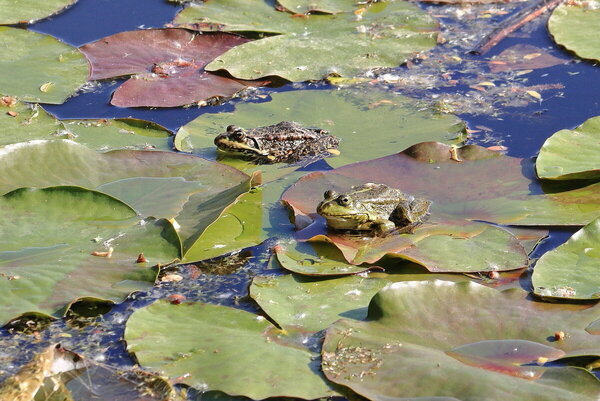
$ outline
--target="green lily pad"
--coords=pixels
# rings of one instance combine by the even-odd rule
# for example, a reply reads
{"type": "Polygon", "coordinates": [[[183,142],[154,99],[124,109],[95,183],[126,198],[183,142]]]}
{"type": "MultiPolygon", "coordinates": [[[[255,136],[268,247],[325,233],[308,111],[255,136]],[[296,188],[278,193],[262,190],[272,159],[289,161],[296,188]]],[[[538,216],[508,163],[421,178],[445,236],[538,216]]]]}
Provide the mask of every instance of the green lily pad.
{"type": "Polygon", "coordinates": [[[348,264],[338,249],[318,242],[308,243],[301,243],[294,243],[294,249],[286,245],[280,245],[275,247],[275,253],[278,261],[283,268],[292,272],[304,275],[313,276],[330,276],[351,275],[371,270],[373,266],[359,266],[348,264]]]}
{"type": "Polygon", "coordinates": [[[333,167],[386,155],[405,148],[418,141],[439,141],[453,143],[462,140],[465,126],[461,120],[451,115],[442,115],[423,108],[412,99],[375,90],[362,91],[342,90],[301,90],[271,94],[271,102],[255,103],[238,103],[234,112],[213,114],[206,113],[179,129],[175,138],[175,146],[178,150],[193,152],[210,159],[215,159],[243,170],[255,170],[259,169],[267,171],[267,178],[281,174],[282,164],[271,166],[262,165],[258,167],[235,156],[223,156],[218,153],[214,144],[215,136],[225,131],[226,127],[232,124],[247,128],[276,124],[281,121],[296,121],[307,127],[316,127],[328,130],[331,134],[342,138],[339,149],[342,154],[326,159],[333,167]],[[367,139],[370,146],[363,146],[367,139]],[[377,135],[372,135],[375,128],[377,135]]]}
{"type": "Polygon", "coordinates": [[[527,160],[511,157],[474,145],[469,145],[456,149],[456,155],[461,161],[454,161],[452,147],[439,143],[427,142],[414,145],[400,153],[377,159],[341,167],[327,172],[317,172],[306,175],[283,194],[282,199],[293,207],[294,212],[307,218],[315,217],[316,206],[323,198],[324,191],[333,189],[340,193],[347,191],[351,186],[370,182],[383,183],[412,195],[432,200],[430,223],[451,222],[464,219],[527,226],[582,226],[600,215],[600,184],[596,183],[572,190],[564,190],[560,183],[549,183],[540,189],[548,193],[539,193],[532,163],[527,160]]]}
{"type": "Polygon", "coordinates": [[[123,118],[121,119],[81,120],[66,120],[60,121],[64,124],[65,131],[59,132],[65,137],[99,151],[106,151],[119,149],[154,150],[171,150],[170,140],[171,134],[167,129],[153,122],[131,118],[123,118]]]}
{"type": "Polygon", "coordinates": [[[224,208],[241,194],[248,191],[252,184],[249,176],[232,168],[189,155],[157,151],[120,150],[103,153],[98,153],[82,145],[66,140],[51,141],[34,141],[0,147],[0,172],[6,175],[0,186],[0,194],[21,187],[25,181],[29,187],[44,187],[58,185],[75,185],[98,190],[117,197],[128,204],[145,217],[173,219],[180,227],[178,231],[185,252],[193,245],[204,229],[218,217],[224,208]],[[39,174],[41,168],[46,174],[39,174]]]}
{"type": "Polygon", "coordinates": [[[328,13],[332,14],[344,12],[351,12],[357,9],[356,7],[357,3],[355,0],[278,0],[278,3],[292,13],[303,14],[314,12],[328,13]]]}
{"type": "Polygon", "coordinates": [[[386,286],[371,301],[366,322],[342,319],[333,324],[327,331],[323,348],[323,372],[333,382],[349,387],[357,393],[370,399],[411,399],[419,397],[441,397],[461,399],[503,399],[508,393],[513,400],[595,400],[600,390],[600,381],[586,370],[571,367],[561,368],[541,366],[544,360],[553,360],[571,356],[596,356],[600,354],[599,339],[584,329],[600,315],[600,304],[581,310],[568,310],[559,305],[543,304],[526,300],[527,294],[521,290],[509,290],[502,292],[472,283],[456,283],[436,281],[396,283],[386,286]],[[567,332],[566,340],[554,341],[555,331],[567,332]]]}
{"type": "Polygon", "coordinates": [[[600,44],[595,40],[594,35],[600,23],[600,10],[596,8],[588,7],[583,2],[577,4],[563,3],[556,7],[553,11],[548,21],[548,28],[556,43],[563,46],[583,58],[588,59],[600,60],[600,44]]]}
{"type": "Polygon", "coordinates": [[[36,21],[58,13],[77,2],[77,0],[46,0],[42,2],[35,0],[0,0],[0,24],[7,25],[25,23],[32,23],[36,21]]]}
{"type": "Polygon", "coordinates": [[[600,151],[600,116],[589,119],[573,130],[562,130],[555,133],[544,142],[536,161],[536,171],[539,178],[546,179],[566,180],[575,179],[595,179],[600,178],[600,161],[597,157],[600,151]]]}
{"type": "Polygon", "coordinates": [[[16,97],[23,101],[57,104],[62,103],[87,81],[88,71],[88,64],[85,56],[76,49],[50,36],[22,29],[6,27],[0,27],[0,68],[3,72],[0,76],[0,93],[16,97]]]}
{"type": "Polygon", "coordinates": [[[568,241],[557,248],[544,254],[538,261],[535,267],[532,279],[535,293],[541,297],[576,299],[600,299],[600,276],[599,272],[600,266],[600,218],[593,221],[574,234],[568,241]]]}
{"type": "Polygon", "coordinates": [[[178,377],[180,382],[202,390],[218,390],[233,395],[242,395],[255,399],[279,396],[285,396],[312,399],[336,394],[325,381],[319,369],[319,360],[314,360],[315,354],[306,349],[292,333],[286,333],[276,328],[264,318],[247,312],[217,305],[194,303],[173,305],[165,301],[157,301],[152,305],[136,310],[129,319],[126,326],[125,335],[129,350],[145,368],[159,370],[171,378],[178,377]]]}
{"type": "Polygon", "coordinates": [[[210,224],[187,250],[183,262],[193,262],[212,258],[232,251],[257,245],[265,239],[265,235],[261,229],[263,208],[261,189],[256,189],[249,192],[243,193],[221,212],[220,216],[210,224]]]}
{"type": "Polygon", "coordinates": [[[412,57],[417,52],[428,50],[436,45],[438,27],[434,19],[414,5],[403,1],[393,1],[383,2],[364,7],[365,11],[358,14],[347,12],[331,15],[309,15],[296,19],[292,14],[278,11],[274,8],[272,2],[263,0],[223,0],[194,4],[182,11],[175,19],[176,24],[202,30],[218,29],[232,32],[249,31],[280,34],[244,44],[228,51],[206,66],[206,71],[226,70],[235,77],[242,79],[254,79],[270,76],[278,76],[291,81],[317,80],[331,74],[352,76],[366,69],[381,67],[395,67],[412,57]]]}
{"type": "Polygon", "coordinates": [[[157,271],[147,266],[169,263],[180,257],[180,245],[176,234],[171,225],[163,220],[141,220],[129,206],[107,195],[77,187],[52,187],[43,189],[20,189],[9,193],[0,198],[0,232],[3,239],[0,249],[0,270],[3,276],[14,279],[0,281],[0,289],[3,293],[12,295],[0,301],[0,322],[4,323],[17,315],[29,312],[57,315],[64,311],[66,305],[79,298],[90,297],[119,302],[132,291],[153,286],[157,271]],[[135,264],[138,254],[143,252],[150,264],[135,264]],[[107,252],[113,249],[111,257],[93,256],[92,252],[107,252]]]}
{"type": "Polygon", "coordinates": [[[364,237],[330,233],[326,235],[317,235],[309,240],[314,241],[323,241],[332,243],[341,250],[347,260],[353,264],[374,263],[384,256],[400,257],[421,265],[433,272],[481,272],[515,270],[527,266],[528,262],[527,254],[518,240],[509,232],[500,228],[479,223],[466,225],[454,224],[424,225],[415,229],[413,233],[407,234],[389,235],[385,237],[364,237]]]}
{"type": "Polygon", "coordinates": [[[289,274],[284,276],[272,277],[255,277],[250,287],[250,295],[271,318],[284,328],[300,327],[304,330],[317,332],[324,329],[341,317],[362,320],[367,316],[367,306],[372,297],[390,281],[374,278],[364,278],[356,275],[347,277],[317,280],[310,278],[289,274]]]}
{"type": "Polygon", "coordinates": [[[150,149],[171,150],[169,139],[171,135],[168,130],[152,122],[130,118],[120,119],[80,120],[57,120],[36,104],[26,104],[17,101],[13,106],[3,106],[0,100],[0,145],[5,145],[32,140],[38,140],[69,139],[100,151],[105,151],[119,149],[150,149]]]}

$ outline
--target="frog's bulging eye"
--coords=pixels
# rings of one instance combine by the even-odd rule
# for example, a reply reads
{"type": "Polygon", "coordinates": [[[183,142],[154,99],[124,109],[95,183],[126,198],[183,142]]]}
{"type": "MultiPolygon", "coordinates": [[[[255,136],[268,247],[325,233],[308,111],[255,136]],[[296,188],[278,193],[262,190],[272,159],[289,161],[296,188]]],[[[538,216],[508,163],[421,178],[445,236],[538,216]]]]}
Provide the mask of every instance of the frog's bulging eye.
{"type": "Polygon", "coordinates": [[[238,129],[240,129],[237,126],[233,125],[229,125],[228,127],[227,125],[226,131],[229,133],[231,133],[237,130],[238,129]]]}
{"type": "Polygon", "coordinates": [[[232,138],[238,141],[240,141],[244,139],[246,135],[245,134],[242,130],[238,128],[238,130],[233,132],[231,135],[232,138]]]}
{"type": "Polygon", "coordinates": [[[339,197],[338,196],[337,202],[342,206],[348,206],[350,203],[350,199],[348,196],[344,195],[343,195],[339,197]]]}
{"type": "Polygon", "coordinates": [[[324,193],[324,198],[327,200],[333,199],[337,197],[339,195],[333,190],[329,190],[324,193]]]}

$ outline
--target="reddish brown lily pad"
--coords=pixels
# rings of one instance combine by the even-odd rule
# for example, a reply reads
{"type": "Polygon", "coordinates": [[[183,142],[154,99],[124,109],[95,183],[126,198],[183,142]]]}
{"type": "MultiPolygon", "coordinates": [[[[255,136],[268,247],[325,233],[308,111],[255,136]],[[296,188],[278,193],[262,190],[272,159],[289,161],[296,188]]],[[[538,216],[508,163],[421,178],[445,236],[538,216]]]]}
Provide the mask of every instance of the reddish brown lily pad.
{"type": "Polygon", "coordinates": [[[216,97],[229,97],[247,87],[259,85],[263,82],[247,82],[223,77],[204,71],[204,66],[224,52],[238,45],[248,42],[248,40],[236,35],[224,33],[197,34],[184,29],[152,29],[124,32],[103,38],[80,48],[91,63],[90,79],[96,80],[116,77],[133,76],[114,92],[111,104],[122,107],[174,107],[193,103],[216,97]]]}

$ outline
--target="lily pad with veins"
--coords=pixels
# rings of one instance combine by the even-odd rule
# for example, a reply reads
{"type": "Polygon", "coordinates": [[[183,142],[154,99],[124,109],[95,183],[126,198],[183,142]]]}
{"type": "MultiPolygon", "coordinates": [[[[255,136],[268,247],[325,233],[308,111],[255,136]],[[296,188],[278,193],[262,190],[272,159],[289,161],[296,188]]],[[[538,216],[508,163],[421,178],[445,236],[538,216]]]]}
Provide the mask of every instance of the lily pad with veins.
{"type": "MultiPolygon", "coordinates": [[[[390,1],[373,3],[367,6],[356,6],[354,11],[343,12],[333,15],[314,14],[308,15],[297,15],[287,12],[278,11],[273,0],[221,0],[206,2],[194,2],[175,17],[174,24],[204,31],[214,30],[236,32],[260,32],[276,34],[234,48],[219,56],[205,68],[209,71],[226,70],[235,77],[242,79],[256,79],[269,76],[278,76],[291,81],[318,80],[330,74],[350,76],[371,68],[398,66],[419,52],[431,49],[437,44],[438,24],[433,18],[413,4],[403,1],[390,1]]],[[[335,2],[343,5],[343,9],[347,11],[347,2],[335,2]]]]}
{"type": "Polygon", "coordinates": [[[600,305],[567,309],[563,306],[529,301],[525,291],[515,289],[502,292],[473,283],[455,283],[437,280],[431,281],[393,283],[381,290],[370,302],[367,321],[341,319],[328,328],[323,347],[323,371],[331,381],[349,387],[359,394],[372,400],[397,399],[414,399],[418,397],[438,397],[446,399],[503,399],[508,393],[513,400],[539,401],[574,400],[589,401],[596,400],[600,391],[600,382],[592,373],[580,368],[543,366],[545,362],[572,356],[600,356],[600,341],[588,328],[600,315],[600,305]],[[555,331],[567,332],[566,340],[554,341],[555,331]]]}
{"type": "Polygon", "coordinates": [[[34,0],[0,0],[0,24],[4,25],[8,25],[24,23],[31,23],[58,13],[77,2],[77,0],[46,0],[42,1],[34,0]]]}
{"type": "Polygon", "coordinates": [[[79,49],[87,56],[91,66],[90,80],[133,76],[113,93],[111,104],[122,107],[174,107],[198,102],[217,97],[230,97],[249,86],[262,84],[245,82],[220,76],[204,71],[204,66],[225,51],[249,41],[239,36],[225,33],[196,34],[184,29],[151,29],[135,31],[122,32],[83,46],[79,49]]]}

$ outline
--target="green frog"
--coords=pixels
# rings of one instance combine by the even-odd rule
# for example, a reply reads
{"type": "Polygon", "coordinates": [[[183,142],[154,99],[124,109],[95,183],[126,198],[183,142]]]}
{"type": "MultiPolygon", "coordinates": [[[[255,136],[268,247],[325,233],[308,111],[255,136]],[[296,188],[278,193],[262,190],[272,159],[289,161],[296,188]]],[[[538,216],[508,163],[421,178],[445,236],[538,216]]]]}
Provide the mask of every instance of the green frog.
{"type": "Polygon", "coordinates": [[[339,230],[349,230],[368,231],[378,235],[385,235],[397,229],[403,232],[411,232],[414,227],[422,222],[428,216],[431,201],[406,194],[399,189],[391,188],[384,184],[367,183],[362,185],[352,187],[351,191],[341,194],[331,190],[325,191],[324,200],[317,206],[317,212],[326,218],[328,227],[339,230]]]}
{"type": "Polygon", "coordinates": [[[219,150],[233,153],[249,155],[253,161],[259,164],[275,163],[279,162],[296,163],[302,161],[307,164],[324,157],[339,154],[337,150],[339,143],[339,138],[329,134],[326,130],[315,128],[306,128],[295,122],[283,121],[274,125],[259,127],[247,130],[234,125],[228,126],[225,133],[220,134],[213,140],[219,150]]]}

